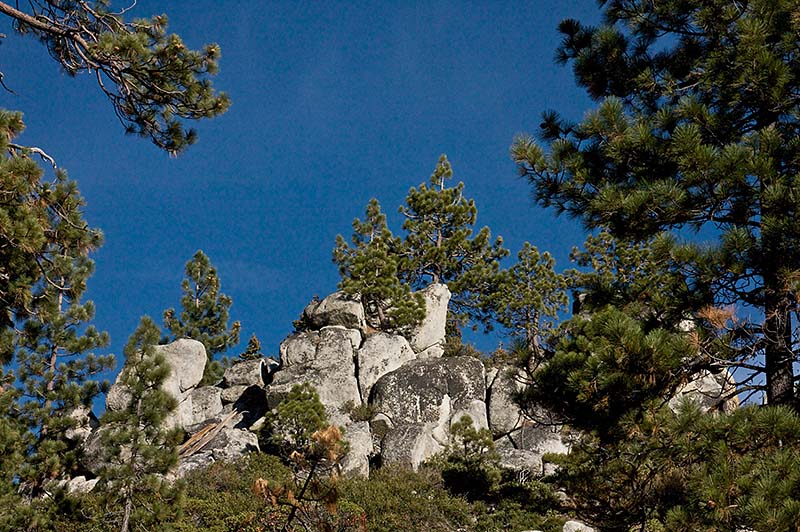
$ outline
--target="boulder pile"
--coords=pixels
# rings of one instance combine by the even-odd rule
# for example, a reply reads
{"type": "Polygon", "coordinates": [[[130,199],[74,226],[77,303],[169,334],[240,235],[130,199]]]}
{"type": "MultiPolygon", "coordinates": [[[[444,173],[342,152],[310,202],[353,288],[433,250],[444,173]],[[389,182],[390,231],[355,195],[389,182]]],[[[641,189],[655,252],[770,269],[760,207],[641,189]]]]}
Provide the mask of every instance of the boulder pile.
{"type": "MultiPolygon", "coordinates": [[[[259,449],[257,434],[263,426],[265,413],[275,408],[295,385],[309,383],[315,387],[331,421],[343,428],[350,447],[343,464],[344,472],[367,476],[371,467],[382,464],[401,464],[414,469],[446,447],[450,439],[450,426],[467,415],[475,427],[490,429],[503,466],[535,475],[550,472],[544,454],[569,452],[570,432],[544,410],[523,412],[511,399],[522,384],[516,369],[510,366],[487,369],[483,361],[471,356],[444,356],[446,318],[450,292],[444,284],[433,284],[421,292],[426,302],[426,317],[416,328],[403,335],[373,329],[359,300],[338,292],[306,306],[302,321],[306,328],[289,336],[281,343],[278,361],[269,358],[237,362],[225,371],[223,380],[214,386],[199,386],[207,359],[203,344],[186,338],[155,348],[164,355],[172,370],[162,387],[178,400],[178,407],[167,422],[168,426],[184,428],[188,436],[175,477],[218,460],[231,460],[259,449]]],[[[728,376],[708,374],[688,385],[677,394],[710,408],[729,386],[728,376]]],[[[84,470],[97,475],[101,464],[92,462],[102,431],[88,411],[86,421],[74,434],[88,452],[84,470]]],[[[124,408],[129,397],[119,381],[108,391],[106,408],[113,411],[124,408]]],[[[87,489],[87,478],[77,477],[74,489],[87,489]]],[[[725,403],[724,409],[736,406],[725,403]]]]}
{"type": "Polygon", "coordinates": [[[445,329],[450,292],[444,284],[434,284],[422,291],[426,306],[426,317],[417,327],[404,336],[370,328],[361,304],[339,292],[312,303],[304,311],[303,322],[309,324],[308,330],[293,334],[282,343],[280,349],[280,367],[266,391],[269,408],[273,408],[295,384],[310,383],[317,389],[331,421],[344,427],[351,448],[344,465],[345,471],[368,476],[371,464],[402,464],[414,469],[444,448],[449,442],[451,425],[465,415],[471,417],[474,427],[491,429],[498,441],[498,449],[505,462],[536,474],[542,471],[542,453],[567,450],[560,426],[543,424],[525,416],[511,400],[509,369],[487,371],[482,361],[470,356],[444,357],[445,329]]]}

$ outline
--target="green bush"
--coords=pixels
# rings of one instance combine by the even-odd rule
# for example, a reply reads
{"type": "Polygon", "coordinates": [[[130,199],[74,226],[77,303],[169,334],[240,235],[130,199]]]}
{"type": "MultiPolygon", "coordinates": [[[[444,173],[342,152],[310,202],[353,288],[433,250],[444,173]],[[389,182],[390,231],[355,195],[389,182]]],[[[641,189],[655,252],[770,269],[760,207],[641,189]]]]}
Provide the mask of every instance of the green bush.
{"type": "Polygon", "coordinates": [[[553,511],[542,513],[515,501],[501,500],[501,502],[491,505],[477,503],[472,507],[475,515],[475,525],[473,531],[478,532],[499,532],[527,530],[540,530],[544,532],[561,532],[566,519],[561,515],[553,511]]]}
{"type": "Polygon", "coordinates": [[[499,457],[495,451],[491,432],[487,429],[476,429],[471,418],[465,415],[450,427],[452,441],[445,453],[444,457],[434,461],[440,469],[444,485],[452,494],[465,496],[470,501],[485,499],[492,493],[496,491],[501,481],[502,471],[499,465],[499,457]]]}
{"type": "Polygon", "coordinates": [[[342,410],[349,415],[352,420],[356,422],[365,421],[370,421],[378,412],[375,406],[365,403],[361,403],[357,405],[352,401],[348,401],[343,405],[342,410]]]}
{"type": "Polygon", "coordinates": [[[444,489],[438,472],[428,469],[416,472],[396,467],[385,467],[372,472],[370,480],[359,478],[350,478],[342,480],[339,485],[341,500],[356,504],[366,512],[368,528],[370,532],[448,532],[459,529],[464,529],[472,523],[469,504],[462,498],[453,496],[444,489]]]}
{"type": "MultiPolygon", "coordinates": [[[[455,530],[466,532],[500,532],[538,529],[544,532],[561,532],[565,518],[554,511],[545,511],[539,506],[527,506],[524,497],[519,500],[503,500],[492,502],[479,501],[470,503],[463,497],[452,494],[445,488],[439,471],[432,467],[423,467],[418,473],[399,467],[385,467],[372,472],[370,479],[356,478],[345,479],[339,484],[341,500],[354,503],[365,510],[368,530],[372,532],[451,532],[455,530]]],[[[538,499],[534,495],[542,486],[537,483],[531,483],[527,501],[538,499]]],[[[544,490],[550,494],[549,488],[545,486],[544,490]]]]}
{"type": "Polygon", "coordinates": [[[312,434],[328,425],[327,415],[315,388],[307,382],[293,387],[289,393],[266,418],[266,423],[262,432],[260,440],[264,442],[267,450],[284,458],[288,458],[291,453],[295,451],[303,453],[312,446],[312,434]]]}
{"type": "Polygon", "coordinates": [[[254,497],[251,490],[256,479],[263,478],[279,483],[288,481],[291,477],[291,471],[282,464],[278,457],[257,453],[253,453],[233,463],[223,462],[215,462],[208,467],[191,472],[186,478],[186,492],[183,518],[172,524],[177,531],[184,532],[203,530],[208,532],[247,531],[266,530],[255,526],[267,511],[264,501],[254,497]]]}

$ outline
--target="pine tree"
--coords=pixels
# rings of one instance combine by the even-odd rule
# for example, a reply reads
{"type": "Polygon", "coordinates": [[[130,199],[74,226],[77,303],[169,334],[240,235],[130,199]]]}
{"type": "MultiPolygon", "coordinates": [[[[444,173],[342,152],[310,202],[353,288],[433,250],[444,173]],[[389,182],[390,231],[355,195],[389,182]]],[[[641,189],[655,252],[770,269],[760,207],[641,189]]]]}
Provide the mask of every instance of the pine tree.
{"type": "Polygon", "coordinates": [[[578,82],[600,105],[579,124],[570,124],[554,113],[545,114],[541,134],[548,152],[529,137],[517,138],[511,151],[521,171],[532,183],[539,203],[578,218],[591,228],[605,225],[616,238],[644,241],[665,231],[676,232],[688,227],[717,237],[715,245],[682,244],[673,251],[687,274],[691,291],[709,295],[708,306],[734,305],[758,309],[763,318],[740,323],[731,336],[738,340],[729,346],[736,363],[765,375],[764,391],[769,404],[793,404],[795,393],[797,273],[800,269],[800,231],[798,221],[800,126],[797,40],[800,24],[795,1],[754,0],[749,2],[612,0],[604,3],[605,24],[591,28],[569,19],[559,26],[564,38],[558,53],[561,62],[571,62],[578,82]]]}
{"type": "Polygon", "coordinates": [[[245,351],[238,356],[242,360],[256,360],[264,357],[261,351],[261,344],[259,340],[255,334],[252,334],[249,340],[245,351]]]}
{"type": "Polygon", "coordinates": [[[701,306],[708,297],[692,292],[680,261],[674,258],[672,240],[663,236],[645,244],[616,241],[608,232],[588,237],[585,251],[573,251],[573,259],[592,270],[571,273],[571,282],[585,294],[580,312],[558,329],[552,349],[544,352],[543,361],[532,375],[532,383],[519,398],[525,407],[546,408],[582,432],[568,454],[555,459],[560,466],[554,480],[570,494],[575,513],[602,530],[628,532],[632,529],[673,530],[792,530],[784,525],[799,515],[790,491],[799,485],[796,477],[770,478],[767,469],[786,459],[785,450],[800,445],[800,440],[784,431],[796,423],[796,415],[778,407],[748,407],[732,414],[718,413],[702,415],[692,402],[684,404],[676,415],[667,405],[678,389],[701,371],[717,371],[725,364],[730,325],[735,316],[728,310],[701,306]],[[783,493],[785,498],[764,499],[764,493],[783,493]],[[759,425],[769,419],[776,432],[759,425]],[[783,449],[773,443],[781,438],[783,449]]]}
{"type": "Polygon", "coordinates": [[[0,529],[11,530],[20,529],[31,521],[28,509],[19,492],[19,487],[16,476],[25,456],[25,439],[26,429],[19,419],[17,406],[19,395],[18,390],[13,387],[14,374],[4,372],[0,381],[0,529]]]}
{"type": "Polygon", "coordinates": [[[167,34],[167,16],[163,15],[128,22],[123,19],[125,9],[115,13],[107,0],[88,2],[66,2],[50,0],[35,0],[22,7],[0,2],[0,13],[11,18],[18,33],[33,35],[46,45],[51,56],[71,76],[86,72],[97,78],[99,86],[112,103],[116,115],[129,133],[149,138],[160,148],[174,155],[181,152],[196,140],[195,130],[184,130],[183,120],[213,117],[225,112],[230,102],[225,94],[215,92],[208,78],[217,72],[220,50],[216,44],[206,45],[202,51],[188,49],[177,34],[167,34]]]}
{"type": "Polygon", "coordinates": [[[203,342],[209,359],[202,383],[209,384],[215,382],[221,377],[222,369],[220,362],[214,359],[215,355],[222,353],[239,342],[240,324],[237,320],[228,329],[229,311],[233,301],[230,297],[220,292],[220,281],[216,270],[211,264],[209,258],[199,249],[186,265],[185,271],[186,277],[182,282],[181,313],[177,317],[174,309],[170,308],[164,312],[164,326],[171,334],[170,341],[181,338],[190,338],[203,342]]]}
{"type": "Polygon", "coordinates": [[[307,383],[293,386],[285,398],[268,414],[264,434],[277,453],[291,464],[293,471],[293,482],[271,488],[267,479],[257,479],[253,488],[254,493],[265,498],[275,507],[285,506],[290,509],[280,530],[286,532],[297,529],[291,525],[299,521],[303,530],[349,530],[344,522],[342,528],[334,527],[332,521],[336,521],[337,484],[339,464],[348,450],[339,427],[329,423],[325,409],[315,388],[307,383]]]}
{"type": "Polygon", "coordinates": [[[446,283],[453,295],[450,306],[454,318],[464,324],[470,319],[488,326],[491,318],[483,306],[483,298],[491,290],[499,269],[499,260],[509,254],[502,246],[502,239],[498,237],[492,243],[490,230],[484,226],[473,236],[473,228],[478,213],[474,201],[463,197],[464,183],[459,183],[450,189],[445,182],[453,176],[452,168],[446,156],[442,154],[428,185],[423,184],[410,190],[400,211],[406,219],[402,225],[406,233],[402,248],[403,257],[399,267],[400,277],[414,288],[422,288],[429,283],[446,283]]]}
{"type": "Polygon", "coordinates": [[[177,407],[177,400],[161,388],[171,369],[163,356],[153,349],[159,342],[160,330],[149,317],[144,317],[124,348],[126,359],[119,382],[127,390],[129,399],[127,407],[118,411],[107,411],[101,420],[102,441],[107,463],[100,475],[103,480],[102,493],[106,522],[111,521],[122,532],[130,530],[149,530],[174,517],[180,510],[181,486],[171,484],[164,476],[177,461],[177,447],[182,435],[180,428],[164,429],[166,417],[177,407]]]}
{"type": "Polygon", "coordinates": [[[521,340],[529,354],[536,359],[541,359],[542,344],[554,328],[560,312],[565,311],[568,300],[566,292],[568,278],[554,271],[555,261],[548,252],[540,253],[536,247],[526,242],[518,254],[518,262],[507,270],[502,271],[494,291],[487,296],[488,305],[501,325],[510,331],[512,338],[521,340]]]}
{"type": "Polygon", "coordinates": [[[48,214],[42,247],[30,258],[39,264],[39,276],[29,290],[24,312],[17,313],[18,328],[14,366],[19,383],[19,399],[16,405],[17,420],[25,427],[25,455],[17,474],[21,489],[30,496],[41,495],[50,481],[68,475],[75,466],[78,451],[67,433],[79,422],[71,414],[81,408],[91,409],[92,402],[103,387],[91,377],[113,366],[113,356],[94,356],[91,350],[108,345],[108,335],[87,324],[94,318],[94,308],[91,302],[80,302],[94,266],[87,254],[98,247],[101,239],[100,232],[88,228],[82,214],[83,201],[74,183],[60,170],[52,183],[41,182],[40,194],[47,199],[48,214]]]}
{"type": "Polygon", "coordinates": [[[34,288],[53,280],[44,278],[43,267],[53,263],[58,249],[80,243],[88,253],[100,243],[99,231],[90,229],[81,216],[82,200],[75,189],[75,183],[67,179],[65,174],[59,172],[51,182],[44,179],[44,170],[31,158],[32,150],[15,145],[12,140],[24,130],[21,114],[0,110],[0,361],[7,362],[13,357],[15,338],[15,325],[33,315],[34,288]]]}
{"type": "Polygon", "coordinates": [[[367,207],[365,220],[356,219],[353,223],[352,247],[341,235],[337,236],[333,260],[338,265],[342,279],[338,287],[350,296],[359,297],[368,314],[377,320],[377,325],[383,329],[402,329],[415,325],[425,317],[425,305],[421,294],[412,294],[408,285],[401,282],[398,273],[399,253],[400,241],[393,236],[386,223],[386,217],[376,199],[372,199],[367,207]]]}

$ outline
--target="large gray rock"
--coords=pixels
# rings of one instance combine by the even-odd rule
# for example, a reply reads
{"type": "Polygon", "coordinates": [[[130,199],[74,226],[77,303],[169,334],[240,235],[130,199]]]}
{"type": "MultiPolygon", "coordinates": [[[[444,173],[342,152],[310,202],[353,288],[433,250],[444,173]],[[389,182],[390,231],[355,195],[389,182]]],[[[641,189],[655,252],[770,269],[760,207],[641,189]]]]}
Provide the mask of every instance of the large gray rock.
{"type": "Polygon", "coordinates": [[[74,495],[77,494],[85,494],[91,492],[94,488],[99,480],[98,478],[89,479],[87,480],[85,476],[77,476],[66,482],[66,488],[67,492],[74,495]]]}
{"type": "Polygon", "coordinates": [[[206,350],[201,342],[191,339],[179,339],[169,344],[155,347],[156,353],[161,353],[165,358],[171,369],[170,374],[164,384],[164,389],[172,392],[177,396],[197,386],[202,379],[207,359],[206,350]]]}
{"type": "Polygon", "coordinates": [[[370,426],[368,422],[356,422],[346,427],[344,436],[348,443],[348,451],[341,464],[343,473],[365,477],[369,477],[369,461],[374,452],[372,435],[370,430],[370,426]]]}
{"type": "MultiPolygon", "coordinates": [[[[443,405],[448,402],[450,412],[475,410],[474,401],[483,401],[485,397],[484,367],[480,360],[470,357],[449,357],[412,361],[380,378],[373,387],[369,402],[396,424],[440,423],[443,405]]],[[[475,420],[479,426],[486,426],[484,408],[484,420],[475,420]]]]}
{"type": "Polygon", "coordinates": [[[563,527],[562,532],[594,532],[594,529],[578,521],[571,520],[566,522],[563,527]]]}
{"type": "MultiPolygon", "coordinates": [[[[292,334],[280,344],[280,363],[283,370],[294,366],[309,367],[321,367],[329,364],[326,360],[331,357],[332,353],[341,351],[352,360],[355,352],[361,345],[361,335],[359,331],[337,326],[330,326],[318,331],[310,331],[292,334]]],[[[280,371],[274,374],[278,375],[280,371]]]]}
{"type": "Polygon", "coordinates": [[[267,399],[269,408],[274,408],[291,389],[294,385],[309,383],[315,387],[332,423],[345,425],[350,421],[341,409],[347,402],[358,404],[362,403],[356,375],[355,362],[356,350],[360,344],[361,337],[359,331],[331,325],[319,331],[311,331],[294,335],[283,342],[281,349],[282,369],[274,374],[272,383],[267,388],[267,399]]]}
{"type": "Polygon", "coordinates": [[[736,381],[728,370],[724,369],[716,373],[704,370],[697,375],[689,382],[676,392],[669,402],[669,407],[676,412],[681,402],[688,400],[698,405],[703,412],[714,411],[721,411],[727,413],[733,412],[740,404],[737,396],[728,397],[736,388],[736,381]]]}
{"type": "Polygon", "coordinates": [[[365,315],[363,307],[359,300],[340,291],[337,291],[320,301],[312,301],[304,310],[304,315],[316,330],[326,326],[337,325],[362,331],[366,329],[365,315]]]}
{"type": "Polygon", "coordinates": [[[172,481],[183,478],[192,471],[205,468],[215,462],[214,456],[212,451],[205,451],[196,453],[189,457],[180,459],[180,460],[173,470],[166,476],[167,480],[172,481]]]}
{"type": "Polygon", "coordinates": [[[80,455],[80,464],[86,470],[96,475],[100,473],[102,467],[105,465],[103,461],[105,450],[102,440],[102,434],[105,428],[101,426],[100,428],[89,435],[87,439],[83,442],[83,451],[80,455]]]}
{"type": "Polygon", "coordinates": [[[264,363],[263,359],[255,359],[251,360],[246,360],[235,363],[225,370],[223,378],[223,385],[226,387],[241,386],[250,386],[252,385],[263,386],[262,369],[264,363]]]}
{"type": "Polygon", "coordinates": [[[381,459],[384,464],[395,464],[412,468],[415,472],[421,464],[446,448],[432,436],[434,428],[431,424],[416,424],[404,424],[397,426],[388,433],[384,438],[381,445],[381,459]]]}
{"type": "Polygon", "coordinates": [[[542,456],[537,453],[514,448],[509,445],[497,445],[496,450],[500,459],[500,465],[504,468],[519,472],[526,472],[534,476],[542,475],[544,471],[542,456]]]}
{"type": "Polygon", "coordinates": [[[207,451],[211,451],[215,460],[233,461],[251,452],[259,452],[258,437],[253,433],[245,429],[225,428],[201,450],[207,451]]]}
{"type": "Polygon", "coordinates": [[[98,428],[99,422],[97,418],[88,406],[79,406],[69,412],[68,417],[74,421],[75,425],[65,431],[65,437],[74,442],[83,443],[88,439],[92,432],[98,428]]]}
{"type": "MultiPolygon", "coordinates": [[[[156,346],[153,351],[157,354],[162,354],[170,368],[170,373],[162,385],[162,389],[180,401],[184,398],[186,392],[197,386],[202,378],[207,358],[205,348],[201,342],[190,339],[180,339],[166,345],[156,346]]],[[[106,399],[106,406],[108,410],[117,411],[124,409],[130,400],[130,396],[120,382],[122,375],[122,371],[118,376],[115,383],[108,392],[106,399]]]]}
{"type": "Polygon", "coordinates": [[[406,339],[401,336],[381,332],[371,335],[366,338],[357,353],[359,385],[362,397],[368,398],[373,385],[384,375],[397,369],[406,363],[415,359],[416,355],[406,339]]]}
{"type": "Polygon", "coordinates": [[[185,427],[199,423],[216,417],[222,412],[221,389],[213,386],[205,386],[191,391],[186,398],[179,406],[180,418],[178,422],[180,426],[185,427]]]}
{"type": "Polygon", "coordinates": [[[433,284],[418,292],[423,295],[426,307],[426,315],[424,319],[412,332],[410,336],[410,344],[416,353],[425,353],[424,358],[440,356],[443,352],[448,304],[451,294],[447,286],[443,284],[433,284]]]}
{"type": "Polygon", "coordinates": [[[412,361],[380,378],[373,387],[370,402],[384,419],[388,432],[381,442],[381,457],[384,463],[395,463],[416,468],[423,462],[446,447],[450,438],[450,425],[465,415],[470,417],[477,428],[487,427],[486,419],[484,370],[482,362],[472,357],[453,357],[412,361]]]}
{"type": "Polygon", "coordinates": [[[450,418],[450,424],[459,421],[465,416],[471,418],[474,428],[479,429],[488,429],[487,410],[486,405],[484,401],[479,399],[472,399],[474,400],[460,404],[457,408],[453,408],[450,418]]]}
{"type": "Polygon", "coordinates": [[[505,366],[487,371],[487,396],[486,400],[489,425],[495,438],[509,433],[518,428],[523,419],[523,413],[513,399],[514,392],[519,391],[521,387],[514,368],[505,366]]]}
{"type": "Polygon", "coordinates": [[[280,362],[283,369],[294,366],[311,365],[317,357],[317,348],[320,342],[320,333],[316,331],[305,331],[307,332],[294,333],[281,342],[279,350],[280,362]]]}
{"type": "Polygon", "coordinates": [[[221,394],[221,400],[223,404],[227,404],[236,402],[249,387],[248,385],[236,385],[226,388],[222,389],[221,394]]]}
{"type": "Polygon", "coordinates": [[[517,429],[508,434],[508,438],[513,444],[515,448],[527,451],[531,451],[541,456],[548,453],[561,454],[569,453],[570,445],[569,437],[565,433],[564,427],[560,425],[546,425],[525,419],[517,429]]]}

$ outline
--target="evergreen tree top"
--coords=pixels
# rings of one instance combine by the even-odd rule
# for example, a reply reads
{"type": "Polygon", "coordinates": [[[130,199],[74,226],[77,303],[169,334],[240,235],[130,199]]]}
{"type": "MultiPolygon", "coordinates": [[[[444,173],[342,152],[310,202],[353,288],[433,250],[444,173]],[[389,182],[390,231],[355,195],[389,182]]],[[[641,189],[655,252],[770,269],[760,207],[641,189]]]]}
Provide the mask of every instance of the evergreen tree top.
{"type": "Polygon", "coordinates": [[[532,136],[518,137],[511,150],[521,174],[530,180],[539,204],[580,219],[589,229],[605,228],[619,241],[646,242],[666,231],[675,236],[685,229],[703,230],[717,239],[712,246],[674,240],[668,253],[674,265],[684,271],[689,293],[704,296],[708,306],[738,305],[757,308],[764,320],[744,325],[732,336],[751,340],[735,347],[741,363],[765,374],[768,401],[793,404],[798,343],[796,309],[797,275],[800,265],[800,117],[800,56],[797,52],[800,21],[794,0],[754,0],[749,2],[612,0],[604,3],[605,24],[594,28],[569,19],[559,26],[564,39],[558,53],[561,61],[571,63],[578,83],[600,103],[578,123],[570,123],[553,112],[545,113],[538,141],[532,136]]]}

